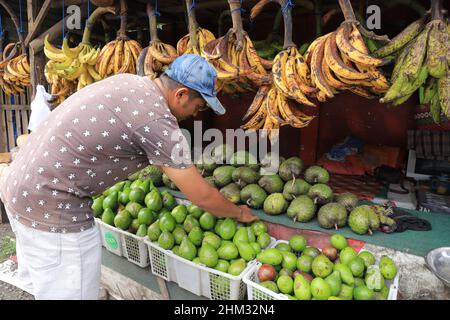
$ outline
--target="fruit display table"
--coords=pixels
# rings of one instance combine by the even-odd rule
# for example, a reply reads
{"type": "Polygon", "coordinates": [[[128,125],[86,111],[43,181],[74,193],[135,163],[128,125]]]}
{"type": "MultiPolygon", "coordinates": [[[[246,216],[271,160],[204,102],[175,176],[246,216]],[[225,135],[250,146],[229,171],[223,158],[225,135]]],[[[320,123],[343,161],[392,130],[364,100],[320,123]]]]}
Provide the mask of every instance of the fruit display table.
{"type": "MultiPolygon", "coordinates": [[[[379,231],[372,234],[374,235],[359,235],[353,232],[347,227],[337,230],[331,229],[327,230],[320,227],[316,219],[306,223],[293,222],[286,214],[273,216],[268,215],[261,210],[253,210],[263,221],[271,223],[268,225],[270,234],[276,238],[284,240],[289,238],[293,233],[300,233],[320,247],[320,242],[328,241],[328,237],[333,233],[337,233],[356,241],[351,245],[356,248],[361,248],[367,243],[393,249],[420,256],[425,256],[431,249],[450,245],[450,215],[432,212],[423,212],[416,210],[403,209],[413,215],[428,220],[431,224],[433,230],[427,231],[407,231],[400,233],[393,233],[387,234],[379,231]]],[[[185,196],[181,192],[175,191],[165,188],[160,188],[171,192],[176,198],[185,199],[185,196]]]]}

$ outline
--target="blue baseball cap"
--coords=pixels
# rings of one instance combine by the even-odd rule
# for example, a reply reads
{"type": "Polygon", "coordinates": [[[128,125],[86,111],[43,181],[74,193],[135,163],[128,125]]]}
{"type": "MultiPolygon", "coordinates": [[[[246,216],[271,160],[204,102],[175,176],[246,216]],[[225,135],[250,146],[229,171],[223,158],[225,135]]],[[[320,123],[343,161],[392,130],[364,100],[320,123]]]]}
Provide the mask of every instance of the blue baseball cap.
{"type": "Polygon", "coordinates": [[[166,75],[185,86],[200,93],[206,102],[217,114],[222,115],[226,112],[226,110],[217,98],[215,90],[215,80],[217,76],[217,73],[212,65],[207,60],[200,56],[192,54],[184,54],[173,61],[169,66],[165,72],[166,75]]]}

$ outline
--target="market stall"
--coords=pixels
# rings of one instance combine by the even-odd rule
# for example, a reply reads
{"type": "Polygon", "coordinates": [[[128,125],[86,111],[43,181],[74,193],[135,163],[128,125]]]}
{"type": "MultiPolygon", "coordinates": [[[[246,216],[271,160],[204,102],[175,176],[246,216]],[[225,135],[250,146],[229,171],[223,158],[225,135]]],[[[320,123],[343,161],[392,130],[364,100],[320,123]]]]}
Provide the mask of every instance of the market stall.
{"type": "MultiPolygon", "coordinates": [[[[228,112],[220,117],[210,110],[199,113],[193,120],[182,121],[180,125],[194,135],[196,121],[201,121],[202,132],[212,128],[224,134],[229,129],[263,133],[256,150],[273,143],[274,149],[262,156],[250,153],[251,142],[244,140],[244,150],[234,149],[235,138],[201,154],[194,162],[203,177],[233,203],[250,206],[263,224],[242,225],[227,219],[218,219],[190,203],[162,171],[151,165],[93,196],[91,209],[102,234],[103,252],[103,283],[118,298],[235,300],[327,298],[390,299],[420,297],[421,288],[413,288],[402,274],[410,272],[406,263],[426,256],[432,249],[449,246],[450,183],[446,174],[450,174],[449,36],[448,15],[443,1],[418,1],[413,8],[405,7],[401,1],[370,1],[382,10],[383,26],[380,30],[368,28],[367,3],[345,0],[329,2],[280,0],[240,1],[195,1],[113,0],[17,1],[13,5],[0,0],[0,142],[1,162],[6,168],[21,145],[19,137],[29,133],[30,106],[41,84],[51,96],[47,107],[54,110],[74,93],[113,75],[131,73],[154,79],[160,76],[176,58],[184,54],[198,55],[208,60],[217,72],[215,91],[228,112]],[[344,250],[354,257],[365,257],[351,264],[350,277],[339,279],[339,288],[331,277],[333,268],[346,269],[344,250]],[[323,268],[303,272],[297,263],[302,256],[323,257],[323,268]],[[72,4],[78,8],[79,28],[69,28],[67,9],[72,4]],[[260,276],[259,268],[274,270],[286,278],[260,276]],[[312,289],[307,294],[294,291],[296,281],[312,289]],[[357,289],[355,294],[341,293],[341,285],[357,289]],[[264,173],[276,157],[278,164],[270,174],[264,173]],[[333,244],[332,237],[346,240],[344,246],[333,244]],[[323,297],[316,285],[331,292],[323,297]],[[302,253],[307,246],[314,252],[310,255],[302,253]],[[306,241],[297,250],[294,241],[306,241]]],[[[422,266],[420,280],[431,282],[436,291],[443,291],[443,284],[422,266]]]]}

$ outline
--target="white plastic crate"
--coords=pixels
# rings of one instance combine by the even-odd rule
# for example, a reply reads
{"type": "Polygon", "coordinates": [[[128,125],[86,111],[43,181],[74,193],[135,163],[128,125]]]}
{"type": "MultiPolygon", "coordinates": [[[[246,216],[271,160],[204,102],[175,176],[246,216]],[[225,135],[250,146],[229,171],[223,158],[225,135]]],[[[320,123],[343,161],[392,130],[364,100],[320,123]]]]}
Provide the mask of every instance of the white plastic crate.
{"type": "Polygon", "coordinates": [[[121,235],[118,229],[113,226],[109,225],[105,223],[99,219],[96,220],[100,228],[101,235],[102,239],[102,244],[106,249],[112,253],[122,257],[123,256],[122,249],[122,240],[121,235]]]}
{"type": "Polygon", "coordinates": [[[101,231],[102,237],[102,244],[107,250],[119,256],[122,256],[126,258],[131,262],[143,268],[147,267],[150,264],[147,246],[144,242],[144,237],[139,237],[126,231],[117,228],[104,223],[100,219],[96,219],[101,231]]]}
{"type": "Polygon", "coordinates": [[[207,267],[203,265],[194,263],[176,255],[172,251],[163,249],[156,242],[152,242],[145,238],[145,242],[148,246],[152,273],[168,281],[172,281],[176,283],[181,287],[197,295],[206,297],[212,300],[240,300],[245,298],[246,286],[242,280],[244,274],[248,272],[254,265],[254,260],[247,263],[247,267],[239,276],[235,276],[207,267]]]}
{"type": "MultiPolygon", "coordinates": [[[[260,285],[259,286],[257,275],[259,268],[262,264],[260,262],[256,262],[248,271],[243,278],[244,283],[247,285],[248,300],[290,300],[286,295],[280,293],[276,293],[260,285]]],[[[393,280],[385,280],[389,288],[388,300],[397,300],[399,277],[399,271],[396,276],[393,280]]],[[[280,243],[288,243],[288,241],[282,240],[278,240],[268,247],[274,247],[280,243]]],[[[379,259],[376,255],[376,264],[379,264],[379,259]]],[[[366,250],[362,250],[359,252],[368,251],[366,250]]]]}

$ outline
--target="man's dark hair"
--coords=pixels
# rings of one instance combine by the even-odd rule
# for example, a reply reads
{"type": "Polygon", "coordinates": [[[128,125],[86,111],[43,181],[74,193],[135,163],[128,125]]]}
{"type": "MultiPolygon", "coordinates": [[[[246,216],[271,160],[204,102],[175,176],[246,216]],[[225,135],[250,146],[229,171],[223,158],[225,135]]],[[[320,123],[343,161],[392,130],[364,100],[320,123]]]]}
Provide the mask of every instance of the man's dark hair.
{"type": "Polygon", "coordinates": [[[164,86],[170,90],[172,90],[176,89],[180,87],[185,87],[189,89],[188,94],[190,100],[197,98],[202,98],[201,94],[194,90],[189,88],[175,80],[171,78],[166,74],[162,74],[159,78],[162,82],[164,86]]]}

